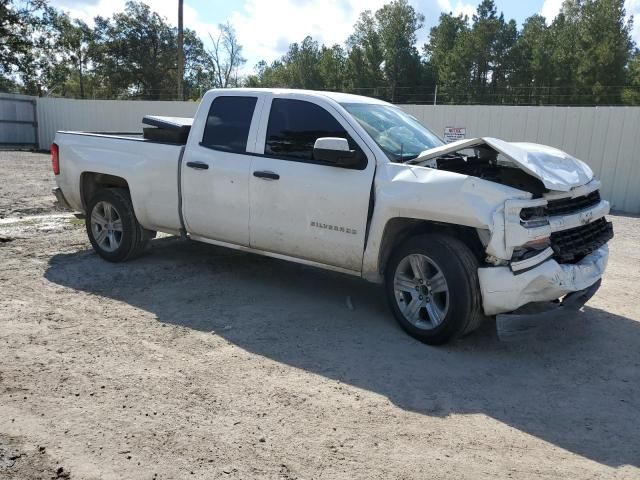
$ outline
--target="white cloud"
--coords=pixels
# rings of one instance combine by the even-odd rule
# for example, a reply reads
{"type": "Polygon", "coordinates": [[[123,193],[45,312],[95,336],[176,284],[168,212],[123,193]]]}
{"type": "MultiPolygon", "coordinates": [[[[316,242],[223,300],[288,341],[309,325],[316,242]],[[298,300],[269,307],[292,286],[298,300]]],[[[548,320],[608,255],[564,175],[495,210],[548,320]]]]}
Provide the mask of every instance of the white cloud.
{"type": "Polygon", "coordinates": [[[125,0],[100,0],[89,2],[81,2],[66,0],[54,0],[49,2],[51,5],[68,13],[73,17],[80,19],[91,24],[96,16],[110,16],[113,12],[124,10],[125,0]]]}
{"type": "MultiPolygon", "coordinates": [[[[326,0],[322,1],[306,0],[247,0],[243,3],[238,1],[238,9],[230,15],[229,20],[236,30],[240,44],[244,46],[244,56],[248,59],[242,74],[252,73],[255,65],[259,60],[264,59],[270,62],[283,55],[291,42],[301,42],[308,34],[321,43],[332,45],[336,43],[342,44],[351,32],[353,25],[362,11],[369,9],[375,11],[389,0],[326,0]]],[[[126,0],[96,0],[90,1],[52,0],[51,4],[68,12],[73,16],[91,23],[94,17],[98,15],[109,17],[116,12],[124,10],[126,0]]],[[[218,31],[217,24],[205,22],[194,8],[185,3],[184,8],[184,24],[197,32],[206,46],[210,46],[209,34],[216,36],[218,31]]],[[[164,0],[141,0],[171,23],[177,25],[177,2],[164,0]]]]}
{"type": "MultiPolygon", "coordinates": [[[[92,25],[95,16],[110,17],[115,13],[123,11],[125,8],[126,0],[85,0],[81,1],[73,0],[54,0],[49,2],[54,6],[67,12],[73,17],[79,18],[92,25]]],[[[188,4],[184,4],[184,25],[189,28],[196,31],[203,40],[208,38],[208,33],[216,34],[217,26],[203,21],[196,10],[188,4]]],[[[151,10],[157,12],[160,16],[165,17],[169,24],[176,26],[178,14],[177,2],[164,0],[140,0],[149,6],[151,10]]]]}
{"type": "Polygon", "coordinates": [[[552,22],[559,13],[562,6],[563,0],[545,0],[543,4],[539,13],[544,16],[548,24],[552,22]]]}
{"type": "Polygon", "coordinates": [[[629,17],[634,17],[634,25],[632,33],[632,36],[635,42],[640,46],[640,0],[628,0],[624,3],[629,17]]]}
{"type": "Polygon", "coordinates": [[[476,6],[472,3],[468,3],[459,0],[454,3],[450,0],[438,0],[438,5],[442,11],[447,13],[452,12],[456,16],[461,15],[467,15],[470,20],[476,10],[476,6]]]}
{"type": "Polygon", "coordinates": [[[281,56],[291,42],[301,42],[308,34],[319,42],[329,45],[342,44],[352,31],[352,27],[361,12],[368,9],[374,11],[384,5],[385,0],[335,0],[313,1],[287,0],[247,0],[243,8],[231,14],[230,21],[237,31],[240,43],[245,46],[245,55],[248,59],[247,66],[251,69],[259,59],[271,61],[281,56]]]}

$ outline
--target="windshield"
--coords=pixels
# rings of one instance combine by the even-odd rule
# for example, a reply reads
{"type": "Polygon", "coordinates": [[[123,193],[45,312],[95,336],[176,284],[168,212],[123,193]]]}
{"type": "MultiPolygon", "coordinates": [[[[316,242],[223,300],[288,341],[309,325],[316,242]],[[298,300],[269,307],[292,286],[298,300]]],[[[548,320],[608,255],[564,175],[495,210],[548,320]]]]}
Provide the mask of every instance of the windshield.
{"type": "Polygon", "coordinates": [[[419,123],[417,119],[398,108],[390,105],[354,103],[345,103],[341,105],[354,117],[393,162],[404,162],[415,158],[422,152],[443,145],[442,141],[432,132],[419,123]]]}

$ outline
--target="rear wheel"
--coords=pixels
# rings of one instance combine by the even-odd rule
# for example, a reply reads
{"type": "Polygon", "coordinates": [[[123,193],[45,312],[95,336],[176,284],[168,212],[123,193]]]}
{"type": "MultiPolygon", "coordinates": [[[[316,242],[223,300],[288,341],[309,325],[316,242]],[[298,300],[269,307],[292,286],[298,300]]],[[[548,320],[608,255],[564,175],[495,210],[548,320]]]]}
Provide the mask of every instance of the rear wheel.
{"type": "Polygon", "coordinates": [[[86,222],[86,228],[91,243],[95,251],[104,259],[113,262],[120,262],[137,257],[144,251],[150,239],[155,237],[156,232],[144,229],[137,221],[128,191],[120,188],[109,188],[98,191],[88,204],[86,222]]]}
{"type": "Polygon", "coordinates": [[[484,317],[482,312],[481,301],[477,272],[478,262],[469,248],[461,241],[451,236],[434,234],[413,237],[399,247],[391,257],[385,275],[387,296],[393,313],[402,328],[415,338],[425,343],[435,345],[442,344],[476,329],[484,317]]]}

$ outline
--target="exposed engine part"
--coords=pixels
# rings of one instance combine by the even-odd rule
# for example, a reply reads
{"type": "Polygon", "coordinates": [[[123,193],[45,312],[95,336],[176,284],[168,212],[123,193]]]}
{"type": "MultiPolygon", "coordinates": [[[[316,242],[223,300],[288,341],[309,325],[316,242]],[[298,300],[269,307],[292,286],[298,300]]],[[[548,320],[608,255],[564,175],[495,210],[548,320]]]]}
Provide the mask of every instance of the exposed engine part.
{"type": "Polygon", "coordinates": [[[534,198],[538,198],[548,191],[540,180],[507,161],[499,161],[497,152],[489,148],[476,148],[474,156],[465,156],[458,154],[448,154],[435,159],[436,168],[440,170],[449,171],[472,176],[529,192],[533,194],[534,198]]]}

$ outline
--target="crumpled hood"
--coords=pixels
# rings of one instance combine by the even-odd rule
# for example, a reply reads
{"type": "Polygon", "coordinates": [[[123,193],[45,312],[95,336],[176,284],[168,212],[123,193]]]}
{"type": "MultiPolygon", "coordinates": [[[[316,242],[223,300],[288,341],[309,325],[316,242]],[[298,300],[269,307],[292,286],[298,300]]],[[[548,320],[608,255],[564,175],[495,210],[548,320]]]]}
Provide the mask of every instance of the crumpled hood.
{"type": "Polygon", "coordinates": [[[487,145],[513,162],[523,170],[542,181],[545,187],[551,190],[562,191],[566,192],[578,186],[584,185],[593,179],[593,172],[587,164],[558,149],[543,145],[531,143],[513,143],[489,137],[467,139],[445,145],[423,152],[410,163],[428,163],[429,160],[464,149],[487,145]]]}

